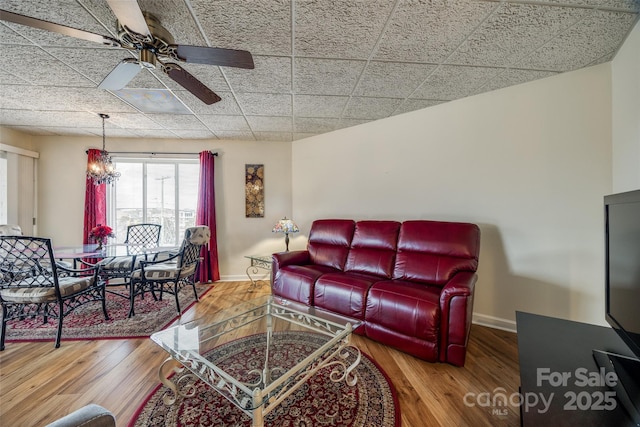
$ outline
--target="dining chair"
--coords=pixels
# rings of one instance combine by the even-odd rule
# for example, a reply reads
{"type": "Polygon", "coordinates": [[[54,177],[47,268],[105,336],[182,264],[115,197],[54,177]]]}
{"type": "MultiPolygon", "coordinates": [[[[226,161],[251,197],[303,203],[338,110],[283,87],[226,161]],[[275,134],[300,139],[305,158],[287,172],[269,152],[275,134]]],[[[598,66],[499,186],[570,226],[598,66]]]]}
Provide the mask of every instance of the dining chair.
{"type": "MultiPolygon", "coordinates": [[[[128,285],[128,280],[134,268],[139,268],[139,261],[145,259],[145,255],[135,253],[148,246],[158,245],[160,240],[161,225],[157,224],[141,223],[141,224],[128,225],[126,237],[124,243],[131,247],[131,255],[104,258],[97,263],[100,267],[100,273],[106,282],[108,287],[128,285]],[[114,282],[115,279],[125,279],[118,281],[114,282]]],[[[116,292],[108,291],[128,298],[128,294],[123,294],[116,292]]]]}
{"type": "Polygon", "coordinates": [[[90,267],[77,270],[67,268],[55,261],[50,239],[26,236],[0,236],[0,302],[2,306],[2,322],[0,338],[0,350],[4,350],[6,330],[8,321],[20,321],[28,318],[33,319],[42,316],[44,323],[53,318],[58,320],[55,347],[59,347],[62,333],[63,319],[77,308],[91,302],[100,302],[105,319],[109,319],[106,307],[104,282],[98,279],[98,267],[90,267]]]}
{"type": "Polygon", "coordinates": [[[178,314],[182,314],[179,299],[179,293],[182,288],[190,285],[194,291],[195,301],[200,301],[197,293],[195,276],[201,259],[200,255],[202,246],[208,244],[210,237],[210,230],[208,226],[201,225],[186,229],[183,241],[178,252],[164,259],[157,261],[140,261],[140,268],[132,272],[130,283],[130,305],[129,318],[135,315],[134,307],[135,297],[139,295],[144,296],[145,292],[151,292],[154,297],[159,293],[160,300],[165,292],[174,295],[178,314]]]}
{"type": "Polygon", "coordinates": [[[143,223],[139,224],[135,224],[127,226],[127,234],[124,243],[135,245],[158,245],[160,241],[162,225],[158,224],[143,223]]]}

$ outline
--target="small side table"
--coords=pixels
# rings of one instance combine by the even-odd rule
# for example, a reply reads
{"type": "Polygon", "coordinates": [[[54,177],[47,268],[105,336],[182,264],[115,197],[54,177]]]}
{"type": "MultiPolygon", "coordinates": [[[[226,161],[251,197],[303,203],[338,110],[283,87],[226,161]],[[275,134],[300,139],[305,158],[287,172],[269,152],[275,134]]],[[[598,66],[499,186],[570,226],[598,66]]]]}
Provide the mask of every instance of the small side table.
{"type": "MultiPolygon", "coordinates": [[[[251,281],[251,285],[249,287],[248,292],[253,292],[267,282],[262,279],[255,279],[251,276],[256,275],[261,271],[259,270],[264,270],[270,273],[271,271],[272,263],[272,255],[250,255],[244,257],[249,259],[251,263],[249,267],[246,270],[247,275],[251,281]]],[[[269,275],[269,285],[271,281],[270,274],[269,275]]]]}

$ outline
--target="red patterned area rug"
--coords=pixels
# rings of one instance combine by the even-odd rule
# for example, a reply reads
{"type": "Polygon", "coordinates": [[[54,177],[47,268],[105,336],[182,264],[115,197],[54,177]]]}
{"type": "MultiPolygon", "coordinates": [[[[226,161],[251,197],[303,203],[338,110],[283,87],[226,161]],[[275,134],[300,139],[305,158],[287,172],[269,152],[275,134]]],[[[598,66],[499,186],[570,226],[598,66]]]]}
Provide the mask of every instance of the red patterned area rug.
{"type": "MultiPolygon", "coordinates": [[[[399,427],[401,423],[400,410],[394,387],[385,373],[368,355],[362,353],[361,361],[354,371],[358,377],[355,386],[348,386],[344,381],[334,382],[329,378],[332,366],[325,366],[265,417],[264,425],[268,427],[304,427],[321,426],[344,427],[399,427]]],[[[178,397],[174,405],[166,405],[163,400],[164,396],[173,397],[172,393],[161,384],[147,397],[129,423],[128,427],[170,426],[175,427],[200,426],[251,427],[251,419],[233,404],[202,381],[197,379],[193,385],[196,391],[193,397],[178,397]]],[[[229,373],[240,371],[246,372],[246,366],[259,367],[264,364],[265,340],[263,333],[239,339],[215,348],[205,356],[229,373]]],[[[302,350],[305,346],[319,347],[318,334],[306,332],[284,332],[287,341],[278,340],[287,351],[281,352],[274,349],[271,354],[281,354],[276,359],[279,366],[291,366],[303,359],[307,353],[302,350]]],[[[355,352],[349,348],[349,360],[355,360],[355,352]]]]}
{"type": "MultiPolygon", "coordinates": [[[[99,302],[88,303],[78,308],[64,318],[62,330],[62,341],[73,340],[143,338],[148,337],[154,332],[165,328],[178,319],[174,295],[165,294],[162,301],[156,301],[150,294],[146,294],[144,299],[137,298],[135,302],[135,317],[127,318],[129,307],[129,300],[119,296],[107,293],[107,310],[110,320],[105,319],[99,302]]],[[[48,323],[43,323],[42,317],[38,318],[7,322],[6,342],[54,341],[57,328],[57,319],[50,319],[48,323]]],[[[179,293],[179,300],[183,313],[195,303],[192,287],[185,287],[179,293]]],[[[195,284],[200,299],[214,286],[210,283],[200,284],[195,284]]]]}

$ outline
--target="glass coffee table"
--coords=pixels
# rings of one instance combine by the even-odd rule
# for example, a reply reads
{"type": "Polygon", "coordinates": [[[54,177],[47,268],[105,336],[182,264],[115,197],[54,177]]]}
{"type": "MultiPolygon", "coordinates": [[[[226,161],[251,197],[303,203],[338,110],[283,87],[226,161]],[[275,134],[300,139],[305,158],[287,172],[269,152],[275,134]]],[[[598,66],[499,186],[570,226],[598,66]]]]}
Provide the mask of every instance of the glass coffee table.
{"type": "Polygon", "coordinates": [[[350,341],[352,331],[360,325],[360,321],[320,311],[310,307],[271,296],[264,296],[216,313],[211,318],[196,320],[151,334],[151,339],[171,355],[159,368],[161,382],[170,389],[171,393],[165,397],[165,404],[170,405],[175,403],[177,395],[189,398],[194,394],[193,382],[197,379],[201,380],[236,406],[252,419],[252,427],[263,426],[265,416],[321,369],[326,368],[331,370],[329,377],[333,382],[344,381],[351,386],[356,385],[357,377],[354,371],[361,359],[361,353],[350,341]],[[234,357],[231,365],[223,364],[219,354],[247,337],[257,342],[252,351],[256,353],[249,357],[234,357]],[[313,340],[300,344],[291,339],[291,333],[313,333],[313,340]],[[286,356],[292,346],[298,346],[296,354],[303,354],[294,360],[286,356]]]}

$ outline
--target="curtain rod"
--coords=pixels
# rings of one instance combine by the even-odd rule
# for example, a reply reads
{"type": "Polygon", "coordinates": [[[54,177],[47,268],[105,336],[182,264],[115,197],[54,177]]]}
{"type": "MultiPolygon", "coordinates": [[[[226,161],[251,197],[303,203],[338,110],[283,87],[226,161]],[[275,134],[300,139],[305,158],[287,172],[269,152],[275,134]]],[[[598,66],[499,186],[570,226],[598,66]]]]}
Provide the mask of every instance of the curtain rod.
{"type": "MultiPolygon", "coordinates": [[[[201,153],[179,152],[124,152],[108,151],[109,154],[124,154],[147,155],[198,155],[201,153]]],[[[212,155],[217,156],[218,156],[218,153],[209,151],[212,155]]],[[[86,152],[88,155],[88,150],[86,152]]]]}

